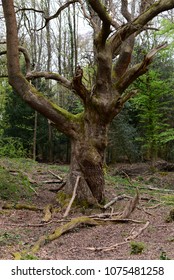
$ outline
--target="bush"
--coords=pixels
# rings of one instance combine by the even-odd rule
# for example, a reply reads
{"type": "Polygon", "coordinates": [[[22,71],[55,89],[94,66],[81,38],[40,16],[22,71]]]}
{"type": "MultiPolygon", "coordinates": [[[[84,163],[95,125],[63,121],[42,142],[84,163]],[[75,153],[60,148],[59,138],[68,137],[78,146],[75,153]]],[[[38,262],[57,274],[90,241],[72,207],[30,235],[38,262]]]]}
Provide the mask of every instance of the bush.
{"type": "Polygon", "coordinates": [[[26,151],[23,146],[23,145],[19,139],[17,138],[9,137],[5,137],[7,138],[0,138],[0,157],[5,157],[16,158],[25,157],[26,155],[26,151]]]}

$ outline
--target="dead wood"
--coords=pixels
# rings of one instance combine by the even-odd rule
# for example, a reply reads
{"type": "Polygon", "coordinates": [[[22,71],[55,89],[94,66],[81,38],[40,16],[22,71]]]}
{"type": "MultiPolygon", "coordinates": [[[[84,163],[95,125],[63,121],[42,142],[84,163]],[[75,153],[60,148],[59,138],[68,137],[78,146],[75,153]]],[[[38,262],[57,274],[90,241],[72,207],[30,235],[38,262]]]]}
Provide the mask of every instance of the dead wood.
{"type": "Polygon", "coordinates": [[[82,224],[88,225],[92,225],[95,226],[100,224],[96,221],[88,217],[84,216],[81,217],[75,218],[74,218],[69,222],[65,224],[60,226],[61,227],[56,228],[54,232],[48,235],[41,236],[37,242],[31,247],[31,251],[32,253],[36,253],[40,248],[42,246],[58,238],[63,234],[82,224]]]}
{"type": "Polygon", "coordinates": [[[150,224],[148,220],[144,226],[145,227],[140,228],[138,231],[130,233],[132,234],[126,238],[125,241],[118,243],[115,244],[110,246],[104,247],[89,247],[85,248],[85,249],[93,251],[109,251],[113,250],[119,246],[125,245],[126,244],[130,242],[130,240],[133,240],[134,239],[144,231],[148,226],[150,224]]]}
{"type": "Polygon", "coordinates": [[[129,222],[133,223],[137,223],[140,224],[145,222],[141,220],[136,220],[127,218],[123,219],[124,218],[103,218],[105,219],[99,218],[94,218],[94,220],[102,222],[103,224],[106,223],[131,223],[129,222]]]}
{"type": "Polygon", "coordinates": [[[42,220],[42,222],[46,223],[50,221],[52,217],[52,204],[51,206],[50,204],[46,206],[43,210],[44,216],[42,220]]]}
{"type": "Polygon", "coordinates": [[[22,210],[22,209],[34,211],[42,211],[43,209],[38,207],[34,205],[30,205],[17,203],[5,203],[2,207],[2,209],[11,209],[22,210]]]}
{"type": "Polygon", "coordinates": [[[138,236],[149,226],[150,222],[148,220],[145,225],[143,225],[145,226],[141,228],[136,231],[131,232],[131,235],[126,238],[126,241],[129,241],[136,238],[138,236]]]}
{"type": "MultiPolygon", "coordinates": [[[[41,236],[37,242],[30,248],[27,253],[36,253],[41,247],[54,240],[58,238],[63,234],[67,232],[80,225],[87,225],[96,226],[100,224],[100,223],[91,218],[85,216],[81,216],[83,217],[74,218],[70,221],[67,223],[56,228],[54,232],[50,234],[41,236]]],[[[24,252],[17,252],[13,254],[16,260],[22,259],[23,253],[24,252]]],[[[25,253],[26,255],[26,250],[25,253]]]]}
{"type": "Polygon", "coordinates": [[[160,188],[162,189],[158,188],[148,185],[147,185],[143,188],[154,191],[167,192],[174,192],[174,190],[170,189],[168,189],[160,188]]]}
{"type": "Polygon", "coordinates": [[[77,177],[76,182],[74,188],[72,197],[66,210],[63,216],[64,218],[68,216],[69,213],[74,200],[76,196],[76,193],[80,178],[82,177],[78,176],[77,177]]]}
{"type": "Polygon", "coordinates": [[[41,184],[58,184],[63,183],[59,180],[46,180],[41,182],[43,183],[41,184]]]}
{"type": "Polygon", "coordinates": [[[50,170],[47,171],[50,173],[58,179],[59,179],[61,183],[63,182],[63,178],[61,178],[61,177],[50,170]]]}
{"type": "Polygon", "coordinates": [[[123,212],[120,216],[116,217],[116,218],[120,219],[124,219],[129,217],[132,212],[133,212],[137,205],[139,201],[139,192],[137,187],[136,190],[136,196],[135,194],[134,198],[132,198],[126,206],[123,212]]]}
{"type": "Polygon", "coordinates": [[[116,197],[111,200],[111,201],[106,204],[105,204],[103,208],[106,209],[108,208],[116,202],[124,199],[127,198],[129,199],[133,197],[128,196],[124,194],[122,195],[116,196],[116,197]]]}
{"type": "Polygon", "coordinates": [[[49,189],[49,191],[57,193],[59,191],[66,185],[66,182],[63,182],[62,185],[56,188],[53,188],[49,189]]]}

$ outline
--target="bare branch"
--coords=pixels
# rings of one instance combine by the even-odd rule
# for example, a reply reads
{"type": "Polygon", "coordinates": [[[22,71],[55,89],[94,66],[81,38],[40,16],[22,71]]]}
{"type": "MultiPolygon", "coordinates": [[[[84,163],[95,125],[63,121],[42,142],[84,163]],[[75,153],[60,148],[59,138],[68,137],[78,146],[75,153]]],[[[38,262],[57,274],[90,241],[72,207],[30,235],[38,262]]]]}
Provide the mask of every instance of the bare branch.
{"type": "Polygon", "coordinates": [[[31,11],[44,14],[44,11],[43,10],[39,10],[34,8],[20,8],[15,12],[17,13],[23,11],[31,11]]]}
{"type": "Polygon", "coordinates": [[[122,14],[129,23],[131,20],[131,15],[129,11],[128,10],[128,2],[129,1],[125,0],[120,1],[122,2],[121,10],[122,14]]]}
{"type": "Polygon", "coordinates": [[[113,55],[117,55],[120,49],[121,44],[131,35],[134,33],[139,34],[147,24],[147,23],[160,13],[164,11],[169,10],[174,8],[174,1],[172,0],[161,0],[157,2],[156,2],[152,5],[143,13],[137,17],[137,18],[123,26],[111,37],[109,41],[112,48],[112,51],[113,55]]]}
{"type": "Polygon", "coordinates": [[[95,11],[101,20],[102,22],[102,27],[99,33],[96,41],[97,45],[105,44],[106,40],[111,32],[110,25],[111,27],[111,18],[108,13],[105,6],[99,1],[93,0],[89,0],[89,3],[94,11],[95,11]]]}
{"type": "MultiPolygon", "coordinates": [[[[126,72],[121,78],[118,82],[117,86],[120,93],[124,92],[125,89],[134,81],[140,76],[147,72],[148,70],[148,66],[150,65],[155,54],[160,50],[167,47],[167,43],[165,41],[165,43],[153,49],[145,56],[143,61],[141,63],[137,64],[130,69],[126,71],[126,72]]],[[[124,103],[136,92],[132,91],[132,93],[124,93],[122,97],[122,102],[124,103]]]]}
{"type": "Polygon", "coordinates": [[[80,178],[82,177],[78,176],[77,177],[76,182],[74,188],[72,197],[65,212],[63,216],[64,218],[67,217],[70,211],[72,205],[76,196],[76,193],[80,178]]]}
{"type": "Polygon", "coordinates": [[[40,29],[36,30],[39,31],[46,27],[49,21],[58,17],[62,11],[68,7],[72,4],[79,2],[79,0],[71,0],[67,2],[58,9],[56,13],[49,17],[45,17],[45,22],[44,27],[43,25],[40,29]]]}
{"type": "Polygon", "coordinates": [[[29,80],[40,78],[50,79],[54,80],[58,82],[65,87],[69,89],[71,89],[72,88],[71,83],[70,81],[60,75],[56,73],[43,71],[38,71],[40,72],[35,71],[32,71],[27,73],[26,78],[29,80]]]}
{"type": "Polygon", "coordinates": [[[92,27],[95,31],[97,31],[97,27],[91,16],[88,15],[85,9],[84,4],[82,0],[77,1],[80,3],[82,12],[83,12],[84,17],[88,20],[89,20],[90,23],[92,27]]]}

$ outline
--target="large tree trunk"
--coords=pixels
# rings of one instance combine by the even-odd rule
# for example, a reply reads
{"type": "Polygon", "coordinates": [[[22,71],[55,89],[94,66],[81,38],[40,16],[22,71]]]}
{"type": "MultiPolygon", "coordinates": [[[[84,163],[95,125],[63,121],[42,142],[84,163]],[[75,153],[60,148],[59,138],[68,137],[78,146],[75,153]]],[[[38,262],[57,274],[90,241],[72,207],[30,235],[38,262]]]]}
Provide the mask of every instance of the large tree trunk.
{"type": "Polygon", "coordinates": [[[104,186],[105,184],[103,167],[104,163],[104,156],[105,150],[107,143],[107,135],[108,125],[101,123],[98,118],[94,118],[94,117],[91,111],[90,114],[86,114],[83,129],[83,133],[79,135],[79,140],[71,140],[71,158],[70,171],[65,189],[68,194],[72,194],[77,178],[77,176],[80,176],[80,180],[78,185],[76,198],[81,202],[85,202],[85,201],[89,204],[94,204],[103,202],[104,196],[104,186]]]}
{"type": "Polygon", "coordinates": [[[104,195],[104,182],[103,161],[103,157],[100,156],[94,147],[90,147],[89,145],[85,147],[82,143],[72,141],[70,171],[65,189],[66,193],[71,195],[72,193],[78,176],[80,176],[79,185],[78,183],[77,193],[76,197],[80,203],[96,204],[98,202],[102,202],[104,195]]]}

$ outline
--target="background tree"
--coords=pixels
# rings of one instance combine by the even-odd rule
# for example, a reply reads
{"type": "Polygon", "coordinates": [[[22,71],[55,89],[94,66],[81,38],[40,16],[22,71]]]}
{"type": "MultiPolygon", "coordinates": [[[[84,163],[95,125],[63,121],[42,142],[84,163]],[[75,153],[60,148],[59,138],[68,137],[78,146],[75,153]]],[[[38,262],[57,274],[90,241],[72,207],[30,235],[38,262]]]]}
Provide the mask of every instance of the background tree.
{"type": "Polygon", "coordinates": [[[19,46],[18,36],[17,31],[18,31],[13,0],[2,0],[3,7],[6,24],[7,42],[7,62],[9,82],[20,96],[35,110],[39,112],[52,121],[53,125],[71,139],[71,161],[70,172],[66,186],[66,192],[71,194],[78,176],[80,177],[77,196],[80,200],[85,199],[90,203],[101,202],[104,197],[104,174],[103,169],[104,159],[104,155],[107,144],[107,137],[109,126],[112,120],[121,110],[126,101],[130,99],[135,92],[127,89],[138,77],[147,72],[149,64],[151,63],[154,56],[158,51],[166,46],[166,44],[161,44],[153,49],[143,57],[142,61],[132,66],[131,60],[136,38],[143,30],[148,28],[148,23],[152,21],[156,16],[164,11],[169,10],[174,8],[174,4],[173,0],[164,0],[156,1],[148,7],[144,6],[139,9],[139,16],[135,12],[135,1],[132,1],[132,6],[128,5],[128,0],[121,0],[121,17],[116,18],[112,17],[110,6],[114,3],[114,9],[118,8],[118,2],[90,0],[83,2],[79,0],[66,1],[53,15],[45,18],[45,26],[65,9],[74,3],[80,4],[84,15],[88,20],[93,29],[94,57],[95,61],[96,74],[93,78],[94,83],[92,87],[88,88],[83,82],[83,71],[79,66],[78,71],[74,71],[74,78],[70,80],[57,74],[52,72],[31,70],[31,66],[29,58],[25,50],[19,46]],[[66,88],[74,92],[80,99],[83,105],[84,109],[82,113],[75,115],[67,111],[49,100],[36,89],[29,81],[41,77],[48,79],[54,79],[66,88]],[[23,52],[26,62],[26,76],[25,78],[20,69],[19,56],[19,50],[23,52]]]}

